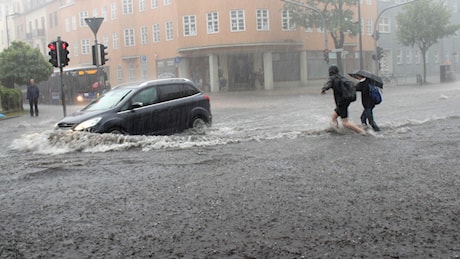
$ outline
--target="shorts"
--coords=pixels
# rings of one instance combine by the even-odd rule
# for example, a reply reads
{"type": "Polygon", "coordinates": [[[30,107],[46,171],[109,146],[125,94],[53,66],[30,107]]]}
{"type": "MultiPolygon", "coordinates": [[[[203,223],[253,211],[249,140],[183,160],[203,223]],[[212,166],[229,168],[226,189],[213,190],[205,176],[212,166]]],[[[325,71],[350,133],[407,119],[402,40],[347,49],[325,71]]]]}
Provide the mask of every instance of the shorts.
{"type": "Polygon", "coordinates": [[[349,103],[345,103],[347,104],[342,104],[337,106],[335,110],[336,114],[343,119],[348,117],[348,106],[351,104],[349,103]]]}

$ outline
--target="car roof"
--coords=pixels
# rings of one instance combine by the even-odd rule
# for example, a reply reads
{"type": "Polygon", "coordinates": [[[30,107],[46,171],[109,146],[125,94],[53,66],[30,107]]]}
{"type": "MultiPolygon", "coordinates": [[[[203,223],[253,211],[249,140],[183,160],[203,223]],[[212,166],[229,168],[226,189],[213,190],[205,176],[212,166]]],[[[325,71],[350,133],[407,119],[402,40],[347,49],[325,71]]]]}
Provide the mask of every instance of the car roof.
{"type": "Polygon", "coordinates": [[[193,85],[194,85],[192,81],[188,79],[184,78],[168,78],[164,79],[159,79],[144,81],[138,81],[130,82],[118,85],[112,88],[115,89],[134,89],[141,88],[147,86],[170,84],[187,83],[193,85]]]}

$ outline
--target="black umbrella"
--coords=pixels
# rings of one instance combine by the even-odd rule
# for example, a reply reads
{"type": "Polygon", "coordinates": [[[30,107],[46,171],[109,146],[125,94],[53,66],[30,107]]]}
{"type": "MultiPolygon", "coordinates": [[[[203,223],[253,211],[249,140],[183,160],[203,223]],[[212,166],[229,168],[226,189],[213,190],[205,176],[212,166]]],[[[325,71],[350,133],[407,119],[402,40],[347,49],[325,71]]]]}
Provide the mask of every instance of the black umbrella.
{"type": "Polygon", "coordinates": [[[355,79],[357,75],[364,77],[371,80],[375,82],[375,83],[378,87],[383,88],[384,83],[381,77],[370,72],[366,70],[358,69],[360,70],[356,70],[353,72],[348,74],[355,79]]]}

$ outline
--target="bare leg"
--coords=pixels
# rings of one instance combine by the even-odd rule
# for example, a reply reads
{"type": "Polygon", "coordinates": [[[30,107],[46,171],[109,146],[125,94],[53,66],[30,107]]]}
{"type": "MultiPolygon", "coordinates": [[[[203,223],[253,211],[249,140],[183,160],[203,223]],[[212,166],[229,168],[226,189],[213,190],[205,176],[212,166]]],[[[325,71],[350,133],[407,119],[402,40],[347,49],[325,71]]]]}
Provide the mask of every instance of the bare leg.
{"type": "Polygon", "coordinates": [[[348,122],[348,118],[342,118],[342,123],[345,127],[350,129],[356,132],[357,133],[361,134],[365,134],[366,132],[353,123],[349,121],[348,122]]]}
{"type": "Polygon", "coordinates": [[[333,126],[336,128],[338,128],[338,119],[337,121],[338,117],[338,114],[334,111],[331,117],[332,119],[333,126]]]}

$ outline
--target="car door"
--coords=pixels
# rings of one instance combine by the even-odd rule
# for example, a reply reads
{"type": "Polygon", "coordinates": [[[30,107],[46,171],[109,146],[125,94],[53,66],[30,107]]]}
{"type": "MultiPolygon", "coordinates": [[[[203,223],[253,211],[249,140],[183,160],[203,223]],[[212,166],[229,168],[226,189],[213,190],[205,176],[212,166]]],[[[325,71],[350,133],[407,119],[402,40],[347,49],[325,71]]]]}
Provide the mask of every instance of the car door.
{"type": "Polygon", "coordinates": [[[158,100],[157,90],[155,86],[150,86],[143,89],[134,95],[129,102],[129,109],[123,113],[124,121],[127,126],[127,130],[130,134],[141,135],[146,134],[150,134],[155,132],[158,124],[156,120],[157,116],[157,112],[158,100]]]}

